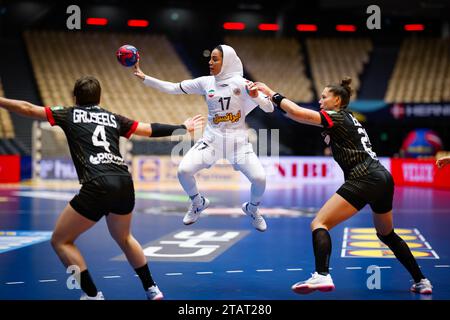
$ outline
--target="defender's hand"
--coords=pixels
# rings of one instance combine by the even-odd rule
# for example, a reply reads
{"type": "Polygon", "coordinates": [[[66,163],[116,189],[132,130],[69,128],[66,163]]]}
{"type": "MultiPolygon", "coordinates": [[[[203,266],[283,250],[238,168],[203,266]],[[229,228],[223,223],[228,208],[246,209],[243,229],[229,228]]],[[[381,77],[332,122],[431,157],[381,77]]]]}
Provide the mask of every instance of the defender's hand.
{"type": "Polygon", "coordinates": [[[205,122],[205,118],[201,115],[199,114],[191,118],[186,119],[183,124],[185,125],[188,132],[192,132],[197,129],[202,128],[205,122]]]}

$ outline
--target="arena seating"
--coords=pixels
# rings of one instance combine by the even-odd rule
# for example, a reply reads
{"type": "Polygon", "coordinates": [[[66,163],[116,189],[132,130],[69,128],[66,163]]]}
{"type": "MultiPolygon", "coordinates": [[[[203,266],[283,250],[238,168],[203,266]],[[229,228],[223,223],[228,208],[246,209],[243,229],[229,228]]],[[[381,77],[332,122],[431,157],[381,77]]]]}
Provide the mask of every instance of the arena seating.
{"type": "Polygon", "coordinates": [[[233,47],[242,60],[245,70],[249,72],[253,80],[263,82],[297,102],[312,102],[313,96],[311,81],[306,75],[304,58],[298,41],[293,38],[281,38],[249,36],[226,36],[225,42],[233,47]]]}
{"type": "Polygon", "coordinates": [[[448,39],[428,38],[411,37],[403,41],[400,50],[394,70],[389,82],[385,97],[385,101],[390,103],[399,102],[433,103],[450,101],[450,44],[448,39]]]}
{"type": "Polygon", "coordinates": [[[140,121],[172,123],[180,123],[189,117],[199,113],[206,114],[206,106],[202,97],[193,95],[169,95],[144,86],[133,74],[133,68],[127,68],[122,66],[117,62],[115,54],[117,49],[124,44],[132,44],[139,49],[141,57],[141,67],[145,73],[167,81],[178,82],[192,77],[172,46],[165,36],[144,34],[87,32],[80,33],[74,32],[48,31],[30,31],[23,33],[42,100],[45,105],[73,105],[72,91],[75,80],[84,75],[94,75],[100,80],[102,87],[102,98],[101,105],[112,111],[140,121]]]}
{"type": "Polygon", "coordinates": [[[350,76],[352,79],[352,87],[354,91],[352,96],[352,100],[356,99],[358,90],[360,86],[360,76],[363,71],[365,65],[369,60],[369,55],[373,47],[371,40],[364,38],[308,38],[306,41],[309,59],[313,80],[315,91],[319,98],[323,89],[326,85],[340,82],[344,76],[350,76]]]}

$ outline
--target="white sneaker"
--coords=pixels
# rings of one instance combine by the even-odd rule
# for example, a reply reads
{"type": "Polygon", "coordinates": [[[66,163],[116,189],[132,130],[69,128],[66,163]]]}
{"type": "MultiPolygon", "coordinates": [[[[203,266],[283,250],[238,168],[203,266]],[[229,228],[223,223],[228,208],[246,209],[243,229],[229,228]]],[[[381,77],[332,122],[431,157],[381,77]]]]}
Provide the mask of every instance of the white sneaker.
{"type": "Polygon", "coordinates": [[[421,281],[413,284],[410,290],[413,292],[419,293],[422,294],[432,294],[432,289],[433,287],[428,279],[421,279],[421,281]]]}
{"type": "Polygon", "coordinates": [[[188,225],[195,223],[198,219],[200,215],[200,213],[208,207],[210,203],[210,201],[206,198],[202,196],[202,203],[199,207],[192,202],[190,207],[183,219],[183,224],[188,225]]]}
{"type": "Polygon", "coordinates": [[[262,232],[266,230],[267,229],[267,225],[262,215],[260,214],[258,209],[254,212],[253,212],[248,208],[249,202],[245,202],[242,206],[242,209],[246,215],[250,216],[252,219],[252,224],[255,228],[257,230],[262,232]]]}
{"type": "Polygon", "coordinates": [[[307,294],[312,292],[318,290],[322,292],[326,292],[333,291],[335,288],[333,281],[330,274],[325,276],[315,272],[312,277],[305,281],[295,283],[291,288],[295,293],[302,294],[307,294]]]}
{"type": "Polygon", "coordinates": [[[149,300],[161,300],[164,298],[163,294],[158,287],[159,286],[154,285],[153,286],[149,288],[146,292],[147,298],[149,300]]]}
{"type": "Polygon", "coordinates": [[[105,299],[102,292],[100,291],[98,291],[97,295],[95,297],[91,297],[89,296],[85,293],[84,292],[80,298],[80,300],[105,300],[105,299]]]}

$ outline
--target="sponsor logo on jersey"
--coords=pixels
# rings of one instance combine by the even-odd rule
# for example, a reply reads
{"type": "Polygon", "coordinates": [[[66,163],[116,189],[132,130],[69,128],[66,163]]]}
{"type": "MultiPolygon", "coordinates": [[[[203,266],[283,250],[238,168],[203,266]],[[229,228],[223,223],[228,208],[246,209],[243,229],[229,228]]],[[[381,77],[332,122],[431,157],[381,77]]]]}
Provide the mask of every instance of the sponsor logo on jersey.
{"type": "Polygon", "coordinates": [[[216,114],[213,120],[214,125],[215,124],[218,124],[222,122],[228,122],[235,123],[239,121],[241,117],[241,111],[238,111],[238,113],[234,114],[230,112],[225,115],[220,115],[216,114]]]}
{"type": "Polygon", "coordinates": [[[235,88],[234,90],[233,88],[233,93],[234,95],[239,96],[241,94],[241,90],[239,88],[235,88]]]}
{"type": "Polygon", "coordinates": [[[208,96],[209,98],[213,98],[215,94],[215,90],[213,89],[212,89],[208,91],[208,96]]]}
{"type": "Polygon", "coordinates": [[[99,153],[95,156],[91,155],[89,159],[91,163],[95,165],[104,164],[108,164],[113,163],[119,165],[124,165],[124,160],[120,157],[110,153],[99,153]]]}

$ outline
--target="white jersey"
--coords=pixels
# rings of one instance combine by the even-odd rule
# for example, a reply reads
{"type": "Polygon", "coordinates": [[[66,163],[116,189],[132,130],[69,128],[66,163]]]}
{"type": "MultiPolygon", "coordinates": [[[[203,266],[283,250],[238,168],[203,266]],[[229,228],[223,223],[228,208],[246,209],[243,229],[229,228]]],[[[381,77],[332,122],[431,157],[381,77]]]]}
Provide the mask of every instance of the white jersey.
{"type": "Polygon", "coordinates": [[[221,71],[217,76],[205,76],[193,79],[183,81],[177,84],[160,80],[147,76],[145,77],[144,84],[155,88],[161,91],[173,94],[196,94],[205,96],[208,107],[208,124],[206,128],[204,136],[207,137],[220,136],[224,137],[229,135],[236,136],[247,137],[245,122],[245,118],[248,113],[258,106],[266,112],[271,112],[275,109],[269,98],[260,92],[256,98],[250,97],[247,88],[246,80],[243,76],[243,67],[240,59],[232,47],[225,45],[221,45],[223,52],[223,59],[221,71]]]}
{"type": "Polygon", "coordinates": [[[247,91],[245,79],[237,75],[219,82],[212,76],[208,76],[200,77],[195,79],[182,81],[180,85],[181,90],[188,94],[195,94],[204,95],[208,108],[208,126],[217,133],[226,134],[232,134],[236,131],[240,132],[246,130],[245,117],[248,113],[258,106],[258,102],[250,97],[247,91]]]}

